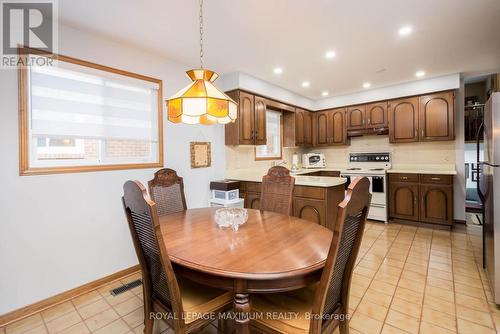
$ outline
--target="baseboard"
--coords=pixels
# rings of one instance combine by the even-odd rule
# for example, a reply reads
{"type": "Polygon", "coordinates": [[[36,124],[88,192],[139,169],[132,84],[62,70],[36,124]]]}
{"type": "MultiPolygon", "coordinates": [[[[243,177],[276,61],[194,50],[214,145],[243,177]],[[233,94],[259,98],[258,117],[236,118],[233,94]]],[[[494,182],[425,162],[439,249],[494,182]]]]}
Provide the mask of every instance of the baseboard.
{"type": "Polygon", "coordinates": [[[454,222],[454,224],[466,224],[466,221],[464,220],[459,219],[455,219],[454,222]]]}
{"type": "Polygon", "coordinates": [[[140,270],[140,266],[137,265],[132,267],[125,269],[110,275],[91,282],[40,301],[36,302],[32,304],[10,312],[0,316],[0,328],[5,326],[13,322],[17,321],[44,310],[67,301],[74,298],[96,289],[111,282],[132,274],[140,270]]]}

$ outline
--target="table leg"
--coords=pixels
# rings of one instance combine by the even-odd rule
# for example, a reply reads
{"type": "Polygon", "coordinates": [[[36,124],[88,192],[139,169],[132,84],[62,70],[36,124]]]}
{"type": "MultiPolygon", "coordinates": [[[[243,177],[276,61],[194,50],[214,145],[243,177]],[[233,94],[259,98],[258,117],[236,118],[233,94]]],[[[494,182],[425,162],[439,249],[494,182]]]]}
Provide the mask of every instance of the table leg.
{"type": "Polygon", "coordinates": [[[250,311],[249,296],[246,292],[246,282],[237,281],[235,285],[234,307],[234,311],[236,314],[236,334],[249,334],[249,315],[250,311]]]}

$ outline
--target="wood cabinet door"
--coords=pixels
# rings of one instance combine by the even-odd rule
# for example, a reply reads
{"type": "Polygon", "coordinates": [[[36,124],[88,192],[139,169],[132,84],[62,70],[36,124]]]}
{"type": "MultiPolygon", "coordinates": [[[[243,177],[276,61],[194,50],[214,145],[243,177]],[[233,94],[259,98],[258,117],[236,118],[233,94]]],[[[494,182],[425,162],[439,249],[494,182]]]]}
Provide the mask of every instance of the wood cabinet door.
{"type": "Polygon", "coordinates": [[[355,130],[364,129],[365,127],[365,105],[362,105],[358,106],[348,107],[346,111],[347,126],[347,130],[355,130]]]}
{"type": "Polygon", "coordinates": [[[329,111],[328,132],[329,145],[345,145],[347,142],[347,134],[345,120],[345,108],[341,108],[339,109],[334,109],[329,111]]]}
{"type": "Polygon", "coordinates": [[[296,146],[300,146],[304,145],[304,110],[300,109],[297,108],[295,114],[295,142],[296,146]]]}
{"type": "Polygon", "coordinates": [[[374,103],[366,105],[366,128],[378,128],[387,127],[388,123],[387,108],[387,102],[385,101],[383,102],[374,103]]]}
{"type": "Polygon", "coordinates": [[[325,112],[317,112],[316,115],[316,145],[319,146],[324,146],[328,145],[329,141],[329,133],[328,128],[329,124],[328,119],[328,112],[324,111],[325,112]]]}
{"type": "Polygon", "coordinates": [[[389,210],[391,218],[397,218],[415,221],[419,221],[419,205],[418,200],[419,192],[419,188],[418,184],[406,183],[398,183],[394,182],[389,184],[389,210]]]}
{"type": "Polygon", "coordinates": [[[420,221],[422,222],[444,224],[449,225],[453,224],[453,186],[428,185],[420,185],[420,221]]]}
{"type": "Polygon", "coordinates": [[[261,195],[260,193],[248,192],[247,192],[245,197],[245,201],[244,204],[245,208],[256,209],[260,209],[260,199],[261,195]]]}
{"type": "Polygon", "coordinates": [[[255,125],[254,114],[255,116],[254,107],[254,96],[250,94],[244,92],[240,92],[239,99],[239,112],[237,121],[239,124],[239,145],[250,145],[254,144],[254,133],[255,125]]]}
{"type": "Polygon", "coordinates": [[[443,93],[439,93],[420,96],[419,101],[420,129],[420,133],[419,135],[420,141],[429,141],[454,140],[454,128],[455,124],[454,119],[454,92],[445,92],[443,93]]]}
{"type": "Polygon", "coordinates": [[[304,144],[306,146],[312,146],[313,144],[313,113],[308,111],[304,111],[303,115],[304,115],[304,144]]]}
{"type": "Polygon", "coordinates": [[[391,143],[406,142],[414,142],[418,141],[418,97],[413,97],[411,98],[399,99],[390,101],[388,108],[389,134],[389,138],[391,143]]]}
{"type": "Polygon", "coordinates": [[[293,204],[293,208],[294,216],[313,222],[326,226],[326,212],[325,201],[320,200],[316,200],[301,198],[294,198],[293,204]]]}
{"type": "Polygon", "coordinates": [[[254,140],[255,145],[266,145],[267,141],[266,120],[266,111],[267,109],[265,100],[261,97],[255,96],[255,100],[254,105],[255,109],[254,110],[255,113],[254,118],[255,125],[254,126],[254,136],[255,142],[254,140]]]}

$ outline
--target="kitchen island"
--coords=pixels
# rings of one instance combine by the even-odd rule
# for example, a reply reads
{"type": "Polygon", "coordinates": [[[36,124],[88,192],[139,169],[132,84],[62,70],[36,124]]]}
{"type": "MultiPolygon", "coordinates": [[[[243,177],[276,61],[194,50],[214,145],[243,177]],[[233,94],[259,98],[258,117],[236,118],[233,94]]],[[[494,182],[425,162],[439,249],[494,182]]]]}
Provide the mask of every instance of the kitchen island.
{"type": "MultiPolygon", "coordinates": [[[[322,225],[332,230],[336,219],[338,205],[344,198],[346,179],[340,177],[330,176],[312,176],[302,171],[297,174],[292,174],[295,179],[295,186],[293,196],[292,206],[293,216],[305,219],[322,225]]],[[[245,208],[260,209],[261,181],[267,170],[251,170],[241,169],[237,170],[226,171],[226,179],[235,180],[240,181],[240,197],[245,198],[245,208]]],[[[321,172],[321,170],[316,170],[311,173],[321,172]]]]}

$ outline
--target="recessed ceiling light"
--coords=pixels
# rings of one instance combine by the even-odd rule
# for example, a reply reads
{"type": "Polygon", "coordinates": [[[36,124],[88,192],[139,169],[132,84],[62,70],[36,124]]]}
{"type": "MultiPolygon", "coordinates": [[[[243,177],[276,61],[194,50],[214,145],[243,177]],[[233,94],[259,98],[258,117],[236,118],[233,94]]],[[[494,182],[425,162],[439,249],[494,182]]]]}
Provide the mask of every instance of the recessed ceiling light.
{"type": "Polygon", "coordinates": [[[283,69],[280,67],[276,67],[276,69],[275,67],[273,71],[274,73],[275,74],[281,74],[283,73],[283,69]]]}
{"type": "Polygon", "coordinates": [[[303,81],[302,83],[302,87],[309,87],[310,86],[310,82],[308,81],[303,81]]]}
{"type": "Polygon", "coordinates": [[[325,58],[330,59],[331,59],[336,57],[336,52],[332,50],[330,50],[325,53],[325,58]]]}
{"type": "Polygon", "coordinates": [[[421,77],[425,76],[426,73],[423,71],[417,71],[415,74],[416,77],[421,77]]]}
{"type": "Polygon", "coordinates": [[[367,88],[371,87],[371,83],[367,82],[366,82],[362,84],[363,88],[367,88]]]}
{"type": "Polygon", "coordinates": [[[400,36],[406,36],[412,33],[413,29],[411,26],[404,26],[400,28],[398,32],[400,36]]]}
{"type": "Polygon", "coordinates": [[[327,91],[323,91],[322,94],[322,96],[328,96],[329,94],[329,92],[327,91]]]}

